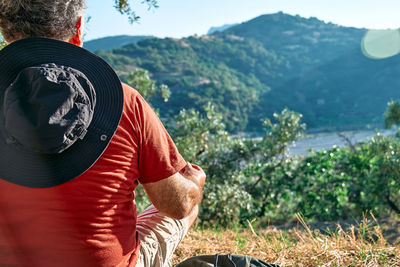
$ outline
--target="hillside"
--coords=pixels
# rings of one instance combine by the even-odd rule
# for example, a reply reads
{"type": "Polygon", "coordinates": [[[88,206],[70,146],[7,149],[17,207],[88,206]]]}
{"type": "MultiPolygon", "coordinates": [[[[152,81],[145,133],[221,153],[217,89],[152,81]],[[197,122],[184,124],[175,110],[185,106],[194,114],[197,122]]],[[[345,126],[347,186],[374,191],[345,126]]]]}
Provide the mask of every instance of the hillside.
{"type": "Polygon", "coordinates": [[[209,35],[213,34],[214,33],[223,31],[228,29],[232,27],[238,25],[236,24],[225,24],[221,26],[211,27],[207,33],[209,35]]]}
{"type": "Polygon", "coordinates": [[[361,52],[360,46],[361,40],[367,30],[343,27],[313,18],[308,19],[279,13],[261,16],[249,21],[209,35],[175,39],[170,38],[160,39],[155,38],[142,40],[108,52],[101,51],[97,54],[110,63],[124,79],[128,73],[137,68],[143,68],[150,71],[157,82],[166,84],[171,88],[172,96],[169,102],[165,103],[158,99],[153,99],[153,105],[160,109],[164,116],[170,116],[177,113],[181,108],[195,107],[200,110],[204,104],[211,101],[223,112],[229,131],[261,131],[260,119],[279,111],[286,107],[304,114],[304,120],[310,129],[322,129],[327,130],[364,128],[367,124],[380,127],[387,102],[391,99],[400,98],[398,74],[399,56],[377,61],[365,57],[361,52]]]}
{"type": "Polygon", "coordinates": [[[124,35],[120,35],[118,36],[113,36],[95,39],[88,41],[84,43],[84,48],[92,52],[94,52],[101,49],[102,50],[106,51],[122,47],[122,46],[133,43],[136,43],[141,40],[146,38],[150,38],[153,36],[134,36],[124,35]]]}

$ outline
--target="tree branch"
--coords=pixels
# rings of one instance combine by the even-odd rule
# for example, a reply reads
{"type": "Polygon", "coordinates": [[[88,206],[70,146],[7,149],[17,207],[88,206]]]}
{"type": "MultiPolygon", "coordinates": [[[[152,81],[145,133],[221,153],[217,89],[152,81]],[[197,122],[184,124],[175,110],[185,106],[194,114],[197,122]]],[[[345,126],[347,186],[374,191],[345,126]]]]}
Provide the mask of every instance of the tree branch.
{"type": "Polygon", "coordinates": [[[283,162],[283,160],[281,160],[278,164],[273,167],[269,169],[268,170],[265,174],[261,174],[259,178],[252,187],[248,190],[245,191],[250,194],[251,193],[253,192],[256,187],[262,180],[263,179],[269,175],[274,171],[275,171],[277,167],[281,166],[283,162]]]}
{"type": "Polygon", "coordinates": [[[398,214],[400,214],[400,210],[397,206],[392,200],[391,202],[390,196],[388,193],[386,196],[386,200],[391,209],[397,213],[398,214]]]}
{"type": "Polygon", "coordinates": [[[347,144],[350,148],[352,152],[355,152],[355,147],[353,143],[351,141],[349,137],[342,133],[337,133],[338,136],[343,140],[344,140],[345,144],[346,142],[347,144]]]}

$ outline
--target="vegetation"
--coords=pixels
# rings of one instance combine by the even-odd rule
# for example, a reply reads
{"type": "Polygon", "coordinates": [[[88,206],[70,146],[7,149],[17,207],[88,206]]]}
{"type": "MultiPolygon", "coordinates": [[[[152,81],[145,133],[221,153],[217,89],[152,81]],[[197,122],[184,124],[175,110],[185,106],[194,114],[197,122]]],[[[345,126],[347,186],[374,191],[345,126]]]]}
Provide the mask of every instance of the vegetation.
{"type": "MultiPolygon", "coordinates": [[[[130,22],[132,23],[137,22],[140,18],[132,8],[129,0],[114,0],[115,5],[114,5],[117,10],[122,14],[123,14],[127,15],[130,22]]],[[[147,4],[149,9],[154,8],[158,8],[158,1],[156,0],[143,0],[142,3],[143,4],[147,4]]]]}
{"type": "Polygon", "coordinates": [[[208,176],[208,180],[204,189],[205,196],[201,208],[200,218],[206,223],[221,225],[230,225],[250,217],[258,216],[262,217],[266,209],[266,204],[270,199],[269,195],[281,190],[267,177],[286,160],[286,147],[297,138],[305,127],[300,121],[301,116],[293,112],[286,110],[279,114],[275,114],[276,124],[266,119],[265,124],[266,131],[262,140],[251,140],[240,138],[232,138],[225,130],[221,114],[216,113],[212,106],[208,105],[206,109],[206,114],[204,118],[193,110],[183,110],[175,119],[175,128],[169,127],[170,131],[175,140],[182,155],[189,161],[194,162],[203,167],[208,176]]]}
{"type": "Polygon", "coordinates": [[[0,33],[0,50],[6,46],[7,44],[4,39],[2,35],[0,33]]]}
{"type": "MultiPolygon", "coordinates": [[[[368,141],[345,148],[334,147],[327,151],[314,152],[305,157],[292,157],[287,152],[287,147],[300,137],[306,126],[301,123],[302,116],[287,109],[275,114],[273,120],[264,120],[264,136],[260,138],[252,138],[234,137],[229,135],[222,120],[222,114],[217,112],[213,104],[207,104],[202,112],[191,109],[183,109],[177,116],[165,122],[168,129],[185,159],[203,167],[208,176],[199,218],[202,225],[218,226],[246,225],[248,220],[258,218],[257,225],[265,226],[269,223],[280,223],[294,220],[298,212],[308,221],[328,221],[358,218],[367,210],[380,217],[389,213],[400,214],[400,139],[393,137],[383,137],[378,134],[368,141]]],[[[141,71],[128,75],[132,83],[146,96],[154,96],[156,88],[155,83],[151,81],[146,71],[141,71]]],[[[137,202],[141,209],[149,203],[143,199],[144,194],[139,192],[137,202]]]]}
{"type": "Polygon", "coordinates": [[[157,95],[162,97],[161,98],[165,101],[163,102],[167,102],[171,94],[171,93],[167,85],[162,85],[158,87],[155,82],[151,80],[148,71],[144,70],[136,70],[128,75],[127,78],[127,82],[134,88],[145,98],[149,100],[153,97],[157,95]]]}
{"type": "Polygon", "coordinates": [[[129,44],[136,43],[141,40],[147,38],[154,38],[151,36],[137,36],[121,35],[119,36],[105,37],[90,41],[84,42],[84,48],[92,52],[96,52],[98,50],[102,50],[106,51],[114,49],[119,48],[122,46],[129,44]]]}
{"type": "MultiPolygon", "coordinates": [[[[158,82],[168,85],[174,93],[174,98],[166,105],[156,101],[152,103],[168,117],[176,115],[181,107],[186,108],[195,107],[199,109],[210,101],[224,114],[225,122],[231,130],[237,127],[243,129],[247,123],[247,117],[257,101],[257,91],[269,90],[259,82],[254,75],[246,75],[231,68],[227,64],[245,65],[251,59],[251,55],[241,53],[244,57],[238,57],[234,60],[228,52],[233,50],[238,53],[242,49],[247,50],[255,43],[251,41],[244,43],[240,46],[235,47],[218,39],[207,49],[203,46],[203,40],[192,37],[187,40],[187,45],[191,47],[184,51],[180,51],[183,44],[172,39],[166,39],[161,46],[157,39],[148,39],[141,41],[136,45],[130,45],[113,52],[98,52],[98,54],[105,59],[120,73],[123,81],[127,75],[126,71],[134,69],[138,60],[134,59],[132,53],[141,56],[140,67],[149,70],[152,74],[154,79],[154,72],[165,77],[158,82]],[[215,60],[215,54],[220,54],[219,59],[215,60]],[[160,53],[164,54],[162,56],[156,55],[160,53]],[[151,51],[146,48],[151,47],[151,51]],[[180,62],[177,64],[178,57],[180,62]],[[171,109],[167,107],[175,107],[171,109]]],[[[258,57],[260,61],[274,57],[260,48],[262,50],[254,50],[254,57],[258,57]]],[[[233,43],[241,42],[232,39],[233,43]]]]}
{"type": "Polygon", "coordinates": [[[287,146],[299,137],[304,127],[300,122],[300,115],[287,110],[275,115],[276,124],[267,120],[265,135],[261,140],[247,139],[229,136],[224,130],[220,115],[210,106],[206,106],[206,117],[201,117],[198,112],[184,110],[174,119],[174,128],[169,128],[181,152],[187,160],[197,163],[205,169],[208,177],[200,218],[204,223],[214,225],[230,225],[259,217],[259,224],[270,222],[280,223],[293,219],[296,213],[300,212],[308,221],[359,218],[368,209],[378,216],[392,212],[400,215],[400,142],[397,138],[377,136],[366,142],[349,148],[334,147],[330,150],[313,153],[306,157],[289,157],[286,152],[287,146]]]}
{"type": "Polygon", "coordinates": [[[385,113],[385,117],[384,121],[385,123],[385,127],[390,129],[391,128],[395,125],[398,125],[400,122],[400,100],[397,101],[393,101],[393,100],[389,102],[388,107],[385,113]]]}
{"type": "Polygon", "coordinates": [[[155,97],[151,103],[159,109],[166,118],[178,115],[181,108],[201,110],[209,101],[222,116],[228,132],[246,131],[263,133],[262,119],[282,110],[286,107],[304,115],[303,120],[311,130],[329,130],[361,128],[383,126],[382,117],[388,100],[400,98],[397,68],[399,56],[379,61],[365,57],[359,47],[366,30],[342,27],[312,18],[309,19],[279,13],[263,16],[210,35],[183,38],[147,39],[107,52],[101,51],[97,53],[111,64],[123,78],[137,68],[147,69],[156,83],[168,85],[174,97],[167,104],[155,97]]]}

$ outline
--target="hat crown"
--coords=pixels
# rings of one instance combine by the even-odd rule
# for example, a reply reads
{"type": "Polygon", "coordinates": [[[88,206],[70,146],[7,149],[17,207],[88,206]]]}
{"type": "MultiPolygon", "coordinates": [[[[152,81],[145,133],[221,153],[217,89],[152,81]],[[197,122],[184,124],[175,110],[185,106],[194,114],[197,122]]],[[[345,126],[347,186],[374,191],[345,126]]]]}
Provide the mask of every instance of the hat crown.
{"type": "Polygon", "coordinates": [[[8,145],[15,145],[23,149],[48,154],[61,153],[75,143],[79,138],[83,138],[92,120],[96,100],[93,86],[84,74],[75,69],[54,64],[44,64],[37,66],[29,67],[22,70],[12,84],[6,89],[3,106],[5,129],[8,139],[8,145]]]}

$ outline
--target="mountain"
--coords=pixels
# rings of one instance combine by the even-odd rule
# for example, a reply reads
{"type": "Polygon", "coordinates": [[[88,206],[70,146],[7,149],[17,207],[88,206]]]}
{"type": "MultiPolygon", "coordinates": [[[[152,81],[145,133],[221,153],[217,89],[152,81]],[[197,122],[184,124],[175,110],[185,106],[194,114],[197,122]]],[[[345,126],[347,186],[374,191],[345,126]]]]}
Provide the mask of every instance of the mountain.
{"type": "Polygon", "coordinates": [[[113,36],[96,39],[91,40],[84,43],[84,48],[92,52],[94,52],[101,49],[102,50],[106,51],[122,47],[123,46],[129,44],[136,43],[141,40],[147,38],[151,38],[154,36],[137,36],[122,35],[118,36],[113,36]]]}
{"type": "Polygon", "coordinates": [[[215,27],[211,27],[207,33],[208,35],[212,34],[216,32],[220,32],[237,25],[238,24],[223,24],[225,25],[215,27]]]}
{"type": "Polygon", "coordinates": [[[305,18],[281,13],[267,14],[210,35],[196,36],[179,39],[168,38],[162,39],[145,39],[107,52],[101,51],[97,53],[113,66],[124,80],[130,72],[136,68],[148,69],[157,83],[165,83],[171,88],[172,96],[166,104],[157,98],[152,100],[152,104],[160,110],[164,116],[171,116],[177,113],[182,107],[187,108],[193,107],[199,109],[208,102],[212,102],[223,115],[230,131],[261,131],[261,119],[280,111],[286,107],[303,114],[309,129],[331,130],[364,128],[367,124],[373,127],[382,126],[383,116],[388,100],[400,98],[400,60],[399,56],[381,60],[374,60],[363,56],[360,47],[361,41],[367,30],[341,26],[324,22],[315,18],[305,18]]]}

